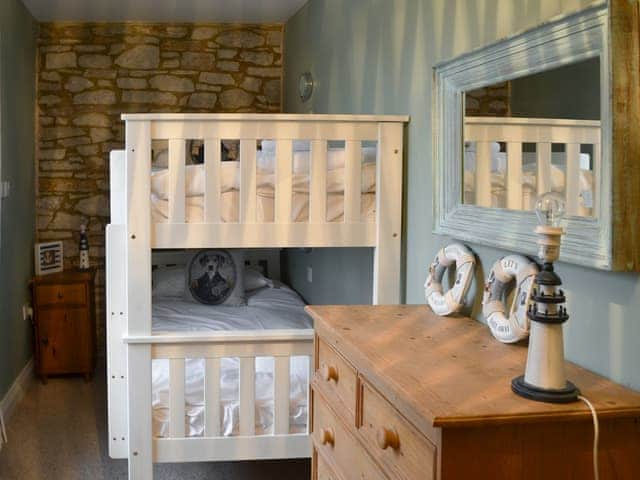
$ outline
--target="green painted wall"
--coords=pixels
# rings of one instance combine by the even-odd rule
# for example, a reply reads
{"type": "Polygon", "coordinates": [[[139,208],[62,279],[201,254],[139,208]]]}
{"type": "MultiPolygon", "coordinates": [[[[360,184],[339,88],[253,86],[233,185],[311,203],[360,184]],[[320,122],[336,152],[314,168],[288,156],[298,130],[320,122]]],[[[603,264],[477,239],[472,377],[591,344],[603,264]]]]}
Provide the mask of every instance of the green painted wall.
{"type": "Polygon", "coordinates": [[[284,250],[282,255],[283,267],[283,279],[287,284],[292,285],[308,304],[368,304],[372,303],[373,261],[373,248],[317,248],[315,249],[294,249],[284,250]],[[312,268],[311,275],[312,282],[308,282],[307,268],[312,268]]]}
{"type": "Polygon", "coordinates": [[[35,69],[37,24],[20,0],[1,0],[0,5],[0,66],[1,144],[2,148],[0,174],[3,180],[11,181],[10,196],[2,201],[0,242],[0,400],[31,356],[31,325],[22,319],[22,304],[29,300],[28,281],[33,271],[33,255],[35,207],[35,175],[34,171],[35,129],[35,69]]]}
{"type": "MultiPolygon", "coordinates": [[[[312,0],[286,24],[285,47],[285,112],[411,114],[407,135],[406,167],[405,236],[406,302],[423,303],[423,285],[426,267],[437,250],[451,239],[432,234],[432,176],[431,113],[432,67],[436,63],[538,24],[555,16],[580,9],[592,3],[584,0],[372,0],[312,0]],[[298,75],[305,70],[311,71],[317,82],[316,92],[307,104],[300,104],[296,93],[298,75]]],[[[569,359],[636,389],[640,389],[640,279],[638,274],[608,273],[561,263],[556,269],[565,281],[571,318],[565,330],[566,353],[569,359]]],[[[481,259],[475,289],[497,258],[509,252],[470,244],[481,259]]],[[[329,275],[322,277],[314,270],[313,288],[322,293],[334,288],[335,278],[329,275]]],[[[362,271],[366,266],[361,258],[332,260],[342,270],[362,271]]],[[[480,318],[480,301],[475,301],[470,313],[480,318]]],[[[344,292],[350,292],[353,284],[344,283],[344,292]]],[[[330,272],[330,265],[324,265],[324,270],[330,272]]]]}

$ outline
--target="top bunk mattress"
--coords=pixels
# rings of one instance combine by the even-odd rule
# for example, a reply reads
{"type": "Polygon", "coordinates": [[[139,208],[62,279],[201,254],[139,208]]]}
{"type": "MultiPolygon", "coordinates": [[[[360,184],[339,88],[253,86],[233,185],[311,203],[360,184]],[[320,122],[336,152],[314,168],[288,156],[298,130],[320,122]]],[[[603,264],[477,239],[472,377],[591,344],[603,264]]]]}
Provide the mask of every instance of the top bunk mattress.
{"type": "Polygon", "coordinates": [[[304,310],[305,304],[301,297],[292,289],[281,283],[275,282],[274,288],[266,287],[247,292],[247,306],[214,306],[202,304],[177,297],[171,297],[153,298],[152,307],[153,333],[159,333],[171,331],[216,331],[286,329],[313,329],[313,323],[311,318],[304,310]]]}

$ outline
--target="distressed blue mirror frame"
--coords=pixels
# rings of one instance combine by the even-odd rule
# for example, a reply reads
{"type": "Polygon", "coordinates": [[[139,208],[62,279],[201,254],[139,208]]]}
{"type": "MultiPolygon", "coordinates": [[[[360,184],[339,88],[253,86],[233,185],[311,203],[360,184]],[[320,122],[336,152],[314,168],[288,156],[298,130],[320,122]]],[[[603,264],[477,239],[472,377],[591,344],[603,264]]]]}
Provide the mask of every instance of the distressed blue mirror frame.
{"type": "Polygon", "coordinates": [[[434,191],[434,233],[451,236],[463,240],[533,255],[537,251],[534,229],[537,224],[534,212],[462,204],[464,92],[508,80],[593,58],[600,59],[601,147],[599,176],[596,180],[596,197],[593,217],[570,216],[567,220],[560,260],[585,266],[608,270],[612,268],[612,203],[610,63],[608,45],[608,8],[606,2],[573,14],[552,20],[539,26],[482,48],[438,64],[434,68],[433,117],[434,191]]]}

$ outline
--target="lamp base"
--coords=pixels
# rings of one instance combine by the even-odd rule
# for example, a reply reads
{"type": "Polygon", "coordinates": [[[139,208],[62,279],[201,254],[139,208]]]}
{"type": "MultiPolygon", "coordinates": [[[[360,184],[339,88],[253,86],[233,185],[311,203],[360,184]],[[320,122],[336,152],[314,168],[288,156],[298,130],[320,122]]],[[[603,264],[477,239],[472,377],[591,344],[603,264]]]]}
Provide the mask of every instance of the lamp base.
{"type": "Polygon", "coordinates": [[[579,390],[572,382],[567,381],[564,389],[557,390],[555,389],[544,389],[525,382],[524,375],[522,375],[513,379],[511,384],[513,392],[521,396],[532,400],[550,403],[569,403],[578,400],[579,390]]]}

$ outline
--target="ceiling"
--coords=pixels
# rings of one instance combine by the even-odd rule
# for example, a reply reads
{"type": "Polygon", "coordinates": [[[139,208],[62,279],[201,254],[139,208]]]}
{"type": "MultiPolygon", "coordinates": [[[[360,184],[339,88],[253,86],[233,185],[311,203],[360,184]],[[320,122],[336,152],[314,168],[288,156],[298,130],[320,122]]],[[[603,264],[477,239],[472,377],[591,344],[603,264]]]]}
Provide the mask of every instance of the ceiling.
{"type": "Polygon", "coordinates": [[[164,22],[273,23],[283,23],[296,13],[308,0],[22,0],[38,21],[83,21],[108,22],[131,21],[164,22]]]}

